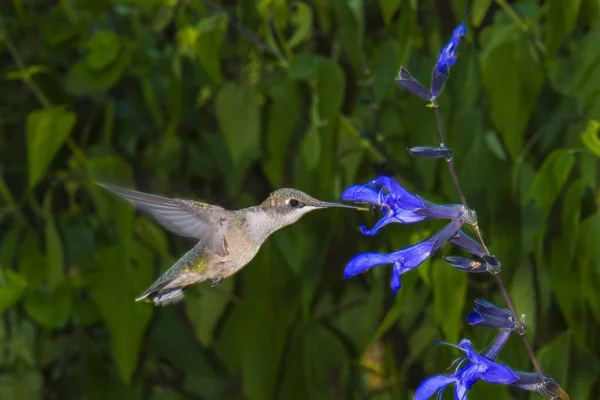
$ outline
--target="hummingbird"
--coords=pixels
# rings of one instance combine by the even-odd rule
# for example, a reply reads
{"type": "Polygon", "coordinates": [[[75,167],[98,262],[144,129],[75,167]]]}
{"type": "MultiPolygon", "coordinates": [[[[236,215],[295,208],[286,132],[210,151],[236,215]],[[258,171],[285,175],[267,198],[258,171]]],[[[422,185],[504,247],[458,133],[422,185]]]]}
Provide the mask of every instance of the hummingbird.
{"type": "Polygon", "coordinates": [[[218,285],[225,279],[239,271],[253,259],[266,239],[274,232],[297,221],[308,212],[331,207],[339,207],[366,210],[362,207],[338,203],[320,201],[299,190],[287,188],[275,190],[259,205],[237,210],[228,210],[219,206],[186,199],[170,198],[144,193],[99,182],[99,185],[130,201],[139,209],[148,214],[161,225],[177,235],[198,240],[197,244],[184,255],[143,293],[135,301],[151,301],[157,306],[175,303],[183,299],[183,292],[191,285],[210,280],[213,287],[218,285]]]}

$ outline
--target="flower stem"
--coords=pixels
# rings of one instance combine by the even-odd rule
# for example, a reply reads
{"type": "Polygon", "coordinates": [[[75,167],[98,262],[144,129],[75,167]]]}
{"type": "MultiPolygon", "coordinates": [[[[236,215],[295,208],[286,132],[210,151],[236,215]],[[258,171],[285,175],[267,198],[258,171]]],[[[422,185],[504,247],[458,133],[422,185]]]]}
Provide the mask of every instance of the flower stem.
{"type": "MultiPolygon", "coordinates": [[[[451,158],[448,163],[451,175],[462,204],[468,210],[470,210],[468,206],[467,202],[460,185],[459,179],[454,167],[454,163],[451,158]]],[[[438,128],[443,147],[448,147],[446,141],[441,119],[438,106],[434,107],[433,108],[436,119],[438,128]]]]}
{"type": "MultiPolygon", "coordinates": [[[[508,306],[516,325],[523,333],[520,335],[526,348],[532,363],[537,372],[541,374],[543,373],[542,369],[536,357],[531,344],[526,333],[525,328],[516,310],[499,272],[492,274],[496,281],[508,306]]],[[[455,170],[453,160],[449,160],[448,163],[454,184],[462,203],[468,211],[470,210],[467,204],[466,199],[463,193],[458,176],[455,170]]],[[[445,136],[438,107],[433,107],[434,112],[437,123],[439,133],[443,146],[447,147],[445,136]]],[[[472,225],[478,239],[487,254],[491,255],[486,245],[477,222],[472,225]]]]}
{"type": "Polygon", "coordinates": [[[510,310],[516,325],[524,332],[521,337],[528,352],[530,358],[534,367],[538,373],[542,374],[543,371],[535,355],[534,351],[526,333],[522,322],[517,313],[513,303],[509,295],[505,285],[499,273],[493,275],[497,283],[501,290],[502,294],[505,299],[510,310]]]}

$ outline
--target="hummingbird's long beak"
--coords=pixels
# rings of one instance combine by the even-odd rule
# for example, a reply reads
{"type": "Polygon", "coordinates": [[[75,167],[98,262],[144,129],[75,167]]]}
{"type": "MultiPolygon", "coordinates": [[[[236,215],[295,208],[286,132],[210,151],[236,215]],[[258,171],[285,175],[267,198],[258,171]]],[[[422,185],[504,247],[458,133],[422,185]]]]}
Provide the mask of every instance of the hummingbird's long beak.
{"type": "Polygon", "coordinates": [[[335,207],[342,208],[347,208],[354,209],[362,211],[369,211],[369,209],[362,206],[358,206],[339,203],[329,202],[320,202],[320,203],[316,205],[316,207],[321,208],[335,207]]]}

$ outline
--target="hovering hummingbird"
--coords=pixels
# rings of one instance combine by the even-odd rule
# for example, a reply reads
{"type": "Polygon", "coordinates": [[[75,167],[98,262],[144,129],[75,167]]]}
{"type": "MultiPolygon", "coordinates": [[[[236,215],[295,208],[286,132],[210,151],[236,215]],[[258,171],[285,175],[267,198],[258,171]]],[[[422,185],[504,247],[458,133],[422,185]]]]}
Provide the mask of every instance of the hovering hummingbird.
{"type": "Polygon", "coordinates": [[[182,257],[144,292],[136,301],[144,300],[151,301],[156,305],[164,305],[176,302],[183,298],[183,291],[191,285],[205,281],[211,281],[211,286],[216,286],[248,264],[255,256],[266,239],[274,232],[297,221],[308,212],[329,207],[341,207],[365,210],[361,207],[337,203],[323,202],[295,189],[280,189],[272,192],[264,202],[259,205],[237,210],[228,210],[218,206],[195,201],[157,196],[106,184],[99,183],[99,185],[134,203],[138,208],[149,214],[159,223],[169,230],[181,236],[197,239],[198,243],[182,257]]]}

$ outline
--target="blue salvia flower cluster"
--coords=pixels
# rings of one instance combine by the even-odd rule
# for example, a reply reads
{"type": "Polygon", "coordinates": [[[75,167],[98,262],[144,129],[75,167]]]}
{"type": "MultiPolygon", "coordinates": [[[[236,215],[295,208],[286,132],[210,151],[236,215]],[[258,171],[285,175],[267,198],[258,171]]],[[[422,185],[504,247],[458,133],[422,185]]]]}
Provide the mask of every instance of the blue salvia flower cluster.
{"type": "MultiPolygon", "coordinates": [[[[444,257],[445,261],[458,270],[469,273],[487,272],[497,275],[500,271],[500,262],[484,248],[483,243],[472,238],[461,229],[464,224],[475,226],[477,222],[475,213],[462,204],[439,205],[428,201],[410,192],[389,176],[381,176],[369,183],[348,187],[340,197],[344,200],[370,204],[380,209],[382,216],[371,229],[361,225],[361,232],[368,236],[376,235],[385,226],[392,223],[413,224],[428,220],[445,219],[451,220],[443,228],[424,240],[409,247],[386,254],[371,252],[357,254],[347,263],[343,278],[350,278],[377,266],[389,264],[393,265],[390,282],[391,289],[394,294],[401,288],[401,275],[416,268],[433,255],[445,244],[449,242],[472,254],[474,258],[456,257],[444,257]]],[[[453,362],[452,366],[456,365],[454,372],[447,375],[438,375],[425,379],[416,390],[414,400],[425,400],[435,396],[440,400],[447,386],[454,386],[454,400],[467,400],[467,392],[480,380],[493,384],[503,384],[538,393],[549,399],[568,399],[568,395],[549,375],[536,372],[516,371],[496,360],[512,332],[525,336],[524,314],[518,322],[513,317],[513,313],[484,300],[476,299],[473,311],[467,315],[469,325],[502,330],[495,339],[482,353],[477,353],[468,339],[463,339],[456,345],[444,342],[437,343],[457,348],[465,354],[453,362]]],[[[431,85],[429,89],[413,78],[409,71],[402,67],[396,80],[399,85],[414,94],[430,102],[432,107],[437,107],[436,100],[449,76],[450,69],[457,61],[457,49],[462,38],[467,32],[466,24],[462,23],[455,28],[449,41],[441,51],[433,71],[431,85]]],[[[418,146],[408,150],[411,155],[423,158],[442,158],[451,163],[453,152],[443,144],[439,147],[418,146]]]]}
{"type": "MultiPolygon", "coordinates": [[[[460,229],[465,222],[471,222],[472,216],[463,205],[456,204],[448,205],[438,205],[427,201],[411,193],[391,178],[386,176],[382,176],[367,184],[351,186],[344,191],[341,198],[345,200],[369,204],[380,207],[383,216],[371,230],[361,225],[362,233],[369,236],[377,234],[382,227],[390,223],[410,224],[432,219],[452,219],[449,223],[442,229],[423,241],[412,246],[389,254],[384,254],[371,252],[358,254],[350,260],[345,269],[344,277],[348,278],[380,265],[393,264],[391,283],[392,290],[394,294],[401,286],[400,276],[406,272],[418,267],[447,242],[464,240],[468,251],[471,244],[475,255],[483,256],[483,251],[475,245],[475,241],[464,233],[460,229]]],[[[485,262],[472,261],[468,268],[456,267],[467,272],[479,272],[487,270],[485,262]]]]}
{"type": "Polygon", "coordinates": [[[476,300],[474,310],[466,319],[471,325],[495,328],[504,328],[487,349],[480,353],[475,352],[470,341],[466,339],[461,340],[458,345],[442,342],[437,343],[453,346],[466,354],[455,360],[452,365],[458,364],[453,374],[445,375],[437,375],[426,379],[418,387],[415,394],[415,400],[426,400],[437,394],[436,398],[441,399],[444,391],[450,384],[454,386],[454,400],[467,400],[466,392],[479,380],[494,384],[505,384],[538,393],[547,398],[554,399],[568,399],[568,395],[562,389],[549,375],[532,372],[517,371],[495,361],[513,331],[520,332],[513,320],[509,311],[482,300],[476,300]]]}

